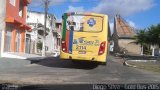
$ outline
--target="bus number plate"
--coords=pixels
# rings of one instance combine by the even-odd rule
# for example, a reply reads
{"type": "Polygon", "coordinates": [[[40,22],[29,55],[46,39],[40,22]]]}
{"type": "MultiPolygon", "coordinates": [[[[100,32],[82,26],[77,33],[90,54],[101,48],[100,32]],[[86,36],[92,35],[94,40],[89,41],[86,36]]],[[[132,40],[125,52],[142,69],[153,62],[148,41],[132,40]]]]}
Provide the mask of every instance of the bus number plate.
{"type": "Polygon", "coordinates": [[[77,45],[76,48],[76,50],[86,50],[86,46],[81,46],[77,45]]]}

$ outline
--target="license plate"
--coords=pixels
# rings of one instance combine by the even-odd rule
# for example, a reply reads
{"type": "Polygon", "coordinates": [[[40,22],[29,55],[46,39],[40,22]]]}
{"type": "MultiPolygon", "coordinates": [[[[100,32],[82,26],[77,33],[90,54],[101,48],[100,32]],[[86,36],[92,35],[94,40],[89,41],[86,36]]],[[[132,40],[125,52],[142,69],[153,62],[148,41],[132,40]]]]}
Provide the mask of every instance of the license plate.
{"type": "Polygon", "coordinates": [[[79,54],[86,54],[86,51],[79,51],[79,54]]]}

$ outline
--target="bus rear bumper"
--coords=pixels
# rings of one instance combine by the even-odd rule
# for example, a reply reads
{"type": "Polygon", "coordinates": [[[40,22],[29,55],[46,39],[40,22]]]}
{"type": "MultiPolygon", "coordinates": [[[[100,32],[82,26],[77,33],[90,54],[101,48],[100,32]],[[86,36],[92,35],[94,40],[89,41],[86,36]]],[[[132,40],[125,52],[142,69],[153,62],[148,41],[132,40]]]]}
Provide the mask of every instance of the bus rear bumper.
{"type": "Polygon", "coordinates": [[[63,52],[61,52],[60,57],[60,59],[71,60],[78,60],[76,61],[80,60],[87,61],[91,61],[102,62],[103,63],[104,62],[105,64],[106,60],[106,55],[101,55],[99,56],[97,55],[98,56],[94,55],[90,56],[92,55],[88,56],[90,55],[80,55],[82,56],[78,55],[67,54],[63,52]]]}

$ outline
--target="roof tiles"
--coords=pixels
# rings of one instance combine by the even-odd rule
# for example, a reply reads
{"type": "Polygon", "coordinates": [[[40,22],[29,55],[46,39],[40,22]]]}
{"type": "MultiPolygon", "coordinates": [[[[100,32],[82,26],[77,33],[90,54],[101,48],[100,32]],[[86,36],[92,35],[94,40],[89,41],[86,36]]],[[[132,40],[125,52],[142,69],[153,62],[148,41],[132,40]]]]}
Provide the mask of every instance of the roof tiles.
{"type": "Polygon", "coordinates": [[[117,33],[118,36],[121,37],[126,37],[131,38],[136,35],[136,33],[133,27],[132,27],[121,17],[119,16],[121,15],[116,15],[115,20],[116,28],[115,29],[117,33]]]}

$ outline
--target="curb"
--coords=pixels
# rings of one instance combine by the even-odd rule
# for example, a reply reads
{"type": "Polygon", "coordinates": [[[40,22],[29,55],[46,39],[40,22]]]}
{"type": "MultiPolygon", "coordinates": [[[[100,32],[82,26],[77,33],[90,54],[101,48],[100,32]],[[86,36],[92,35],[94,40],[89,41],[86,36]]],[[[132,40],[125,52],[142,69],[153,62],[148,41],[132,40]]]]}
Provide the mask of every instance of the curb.
{"type": "Polygon", "coordinates": [[[123,65],[125,66],[137,68],[135,67],[138,67],[127,63],[127,61],[124,61],[123,65]]]}
{"type": "Polygon", "coordinates": [[[158,60],[125,60],[123,64],[125,66],[133,67],[137,67],[137,66],[129,64],[126,62],[128,61],[141,62],[156,62],[158,60]]]}

